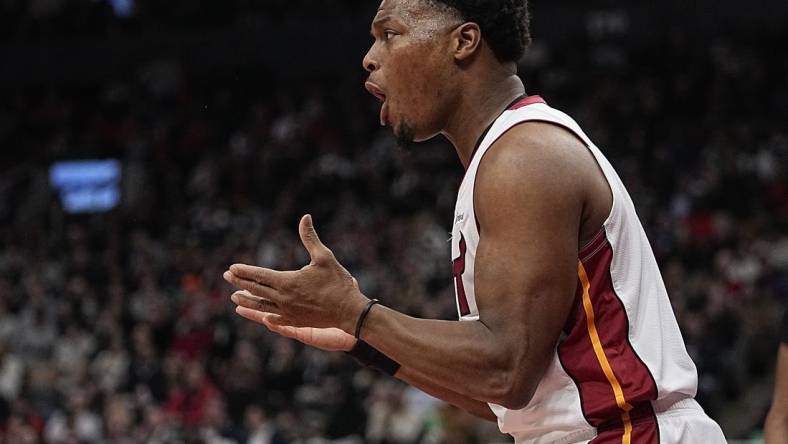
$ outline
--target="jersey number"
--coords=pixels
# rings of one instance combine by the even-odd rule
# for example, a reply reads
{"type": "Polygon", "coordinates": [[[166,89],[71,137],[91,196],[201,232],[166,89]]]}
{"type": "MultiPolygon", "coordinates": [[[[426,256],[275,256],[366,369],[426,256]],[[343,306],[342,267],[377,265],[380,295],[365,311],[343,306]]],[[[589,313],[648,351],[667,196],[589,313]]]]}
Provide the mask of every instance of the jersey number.
{"type": "Polygon", "coordinates": [[[460,253],[459,257],[453,260],[453,269],[460,315],[463,316],[470,314],[470,311],[463,283],[462,276],[465,270],[465,259],[467,248],[464,237],[461,232],[461,237],[459,243],[459,247],[460,253]]]}

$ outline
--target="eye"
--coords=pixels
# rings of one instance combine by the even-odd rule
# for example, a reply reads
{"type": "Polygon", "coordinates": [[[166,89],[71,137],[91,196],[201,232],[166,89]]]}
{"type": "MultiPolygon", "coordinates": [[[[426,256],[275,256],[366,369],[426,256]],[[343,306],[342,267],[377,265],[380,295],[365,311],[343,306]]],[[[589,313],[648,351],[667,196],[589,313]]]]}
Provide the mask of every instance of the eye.
{"type": "Polygon", "coordinates": [[[395,32],[391,30],[385,30],[383,34],[384,38],[384,40],[389,40],[398,34],[395,32]]]}

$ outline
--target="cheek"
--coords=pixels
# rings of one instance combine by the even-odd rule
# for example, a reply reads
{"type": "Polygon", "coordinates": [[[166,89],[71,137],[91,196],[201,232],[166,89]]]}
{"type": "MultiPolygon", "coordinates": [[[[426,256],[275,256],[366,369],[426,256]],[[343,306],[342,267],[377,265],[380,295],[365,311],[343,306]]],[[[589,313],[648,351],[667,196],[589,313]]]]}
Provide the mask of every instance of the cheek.
{"type": "Polygon", "coordinates": [[[443,90],[445,86],[443,76],[446,68],[437,63],[433,54],[425,52],[409,57],[399,65],[400,69],[392,74],[396,77],[397,90],[396,99],[396,104],[400,107],[402,112],[414,118],[424,118],[433,113],[434,109],[440,105],[443,90]]]}

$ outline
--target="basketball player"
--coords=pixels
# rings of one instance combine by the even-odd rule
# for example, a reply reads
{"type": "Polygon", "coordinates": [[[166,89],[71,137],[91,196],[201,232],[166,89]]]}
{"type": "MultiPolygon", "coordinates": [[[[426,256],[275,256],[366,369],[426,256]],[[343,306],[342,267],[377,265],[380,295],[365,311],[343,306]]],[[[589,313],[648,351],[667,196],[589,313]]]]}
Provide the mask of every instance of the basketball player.
{"type": "Polygon", "coordinates": [[[480,417],[493,420],[518,443],[725,443],[721,430],[693,399],[697,388],[696,368],[688,356],[653,254],[628,194],[610,163],[570,117],[554,109],[538,96],[527,96],[516,68],[530,40],[526,0],[383,0],[372,23],[374,43],[362,63],[370,75],[365,87],[382,101],[380,123],[389,126],[401,142],[423,141],[442,134],[452,143],[466,171],[458,194],[451,241],[459,322],[417,319],[387,308],[362,293],[354,280],[317,236],[310,215],[302,218],[298,231],[312,261],[299,271],[279,271],[239,264],[231,266],[223,277],[241,290],[231,295],[240,315],[263,324],[272,331],[322,349],[348,351],[358,359],[480,417]]]}
{"type": "Polygon", "coordinates": [[[778,350],[777,367],[775,377],[775,384],[772,404],[764,427],[766,444],[788,444],[788,309],[783,318],[781,329],[781,343],[778,350]]]}

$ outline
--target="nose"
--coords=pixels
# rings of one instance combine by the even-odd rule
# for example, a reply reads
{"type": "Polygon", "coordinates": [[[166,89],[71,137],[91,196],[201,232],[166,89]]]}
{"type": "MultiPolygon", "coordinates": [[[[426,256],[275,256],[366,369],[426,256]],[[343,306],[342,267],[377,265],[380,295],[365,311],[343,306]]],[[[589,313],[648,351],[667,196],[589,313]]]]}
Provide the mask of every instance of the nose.
{"type": "Polygon", "coordinates": [[[373,44],[368,51],[364,57],[362,61],[363,68],[367,71],[371,73],[380,68],[380,66],[376,56],[374,52],[376,44],[373,44]]]}

